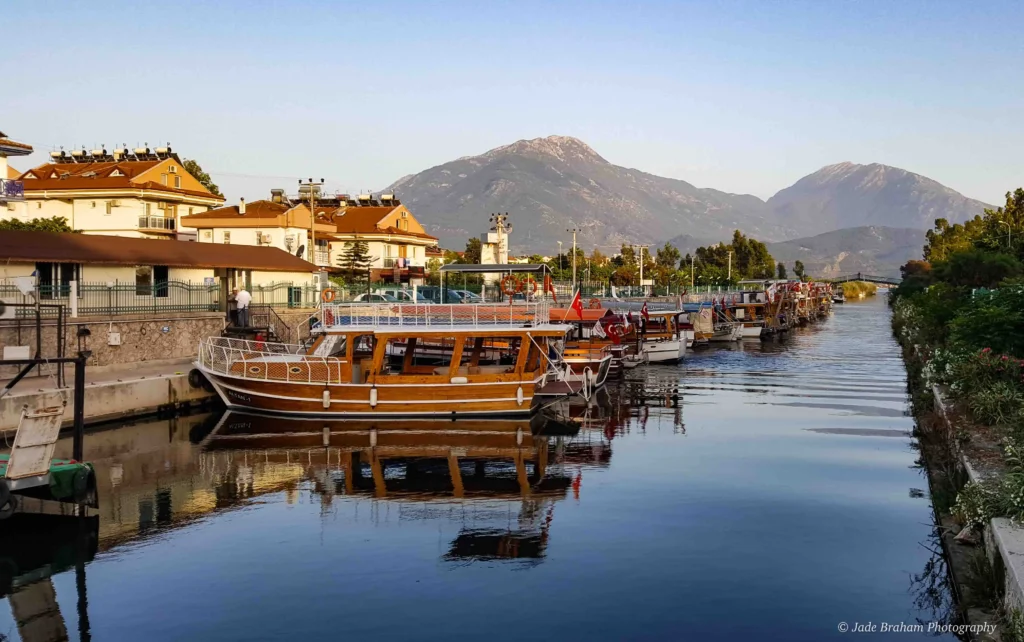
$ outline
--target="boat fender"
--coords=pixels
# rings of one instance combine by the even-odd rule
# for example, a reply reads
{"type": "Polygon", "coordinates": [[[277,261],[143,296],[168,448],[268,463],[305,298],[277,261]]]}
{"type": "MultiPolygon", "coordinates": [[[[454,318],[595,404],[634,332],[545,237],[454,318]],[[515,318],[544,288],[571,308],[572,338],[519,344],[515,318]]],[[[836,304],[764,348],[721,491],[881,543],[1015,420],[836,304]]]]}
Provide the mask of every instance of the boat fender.
{"type": "Polygon", "coordinates": [[[524,434],[523,428],[519,427],[516,434],[516,442],[518,446],[521,446],[523,442],[524,434]]]}
{"type": "Polygon", "coordinates": [[[322,402],[325,409],[330,407],[331,403],[331,399],[330,392],[327,388],[323,392],[322,402]]]}
{"type": "Polygon", "coordinates": [[[376,447],[378,442],[378,433],[376,428],[370,430],[369,437],[371,447],[376,447]]]}
{"type": "Polygon", "coordinates": [[[375,408],[378,402],[378,390],[373,386],[370,390],[370,404],[371,408],[375,408]]]}
{"type": "Polygon", "coordinates": [[[516,398],[518,406],[522,406],[524,402],[524,392],[522,386],[518,386],[516,393],[516,398]]]}
{"type": "Polygon", "coordinates": [[[468,384],[468,378],[464,376],[458,376],[450,378],[450,383],[455,384],[468,384]]]}
{"type": "Polygon", "coordinates": [[[205,377],[198,369],[194,368],[190,370],[188,377],[188,381],[190,385],[193,389],[198,389],[203,387],[205,377]]]}
{"type": "Polygon", "coordinates": [[[330,427],[324,424],[322,431],[322,445],[327,448],[330,444],[330,438],[331,434],[330,427]]]}

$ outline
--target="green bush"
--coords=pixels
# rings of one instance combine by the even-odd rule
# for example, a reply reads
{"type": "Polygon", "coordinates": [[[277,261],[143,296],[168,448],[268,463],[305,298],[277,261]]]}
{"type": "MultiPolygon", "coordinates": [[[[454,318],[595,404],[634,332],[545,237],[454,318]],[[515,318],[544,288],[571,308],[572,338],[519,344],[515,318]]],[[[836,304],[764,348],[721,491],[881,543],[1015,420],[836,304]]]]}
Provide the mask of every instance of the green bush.
{"type": "Polygon", "coordinates": [[[979,293],[964,306],[949,323],[949,338],[951,342],[973,349],[989,348],[995,353],[1020,357],[1024,356],[1024,288],[1010,287],[984,293],[979,293]]]}

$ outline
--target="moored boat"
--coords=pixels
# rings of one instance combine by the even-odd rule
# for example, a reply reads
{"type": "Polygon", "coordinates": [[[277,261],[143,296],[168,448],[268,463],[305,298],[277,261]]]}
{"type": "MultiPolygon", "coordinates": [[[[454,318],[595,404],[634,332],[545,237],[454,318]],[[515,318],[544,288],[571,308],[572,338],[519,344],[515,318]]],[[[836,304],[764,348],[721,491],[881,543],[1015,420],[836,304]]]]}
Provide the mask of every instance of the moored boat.
{"type": "Polygon", "coordinates": [[[361,417],[384,416],[504,416],[527,415],[533,412],[535,391],[548,380],[551,346],[564,338],[569,326],[551,321],[546,303],[468,305],[322,304],[312,346],[301,346],[215,337],[201,341],[196,363],[229,408],[302,415],[361,417]],[[423,365],[416,362],[417,343],[432,345],[452,344],[451,351],[441,363],[423,365]],[[482,363],[487,345],[508,344],[507,358],[490,365],[482,363]],[[401,362],[387,358],[389,344],[404,343],[401,362]]]}

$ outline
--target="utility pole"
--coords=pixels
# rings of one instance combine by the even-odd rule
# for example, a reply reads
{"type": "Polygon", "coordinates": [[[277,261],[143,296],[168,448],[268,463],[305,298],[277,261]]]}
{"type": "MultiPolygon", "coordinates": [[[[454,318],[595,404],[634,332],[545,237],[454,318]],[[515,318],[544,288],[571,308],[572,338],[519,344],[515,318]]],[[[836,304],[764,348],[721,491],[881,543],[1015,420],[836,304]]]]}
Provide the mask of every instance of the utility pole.
{"type": "Polygon", "coordinates": [[[695,287],[694,286],[694,272],[695,258],[692,254],[691,257],[691,288],[695,287]]]}
{"type": "Polygon", "coordinates": [[[728,280],[731,284],[731,259],[732,251],[728,251],[728,280]]]}
{"type": "Polygon", "coordinates": [[[316,203],[319,193],[322,189],[325,181],[322,177],[319,182],[314,182],[313,178],[309,178],[305,185],[301,179],[297,181],[300,187],[300,199],[303,185],[308,186],[309,197],[310,221],[310,238],[308,252],[309,262],[317,267],[316,258],[315,225],[316,215],[316,203]]]}
{"type": "Polygon", "coordinates": [[[560,241],[557,241],[559,248],[559,268],[560,272],[563,268],[562,261],[562,250],[563,242],[559,240],[560,241]]]}
{"type": "Polygon", "coordinates": [[[571,232],[573,236],[573,243],[572,270],[572,279],[573,287],[575,290],[576,284],[576,233],[582,230],[576,228],[568,228],[566,232],[571,232]]]}
{"type": "Polygon", "coordinates": [[[642,290],[644,286],[643,276],[644,258],[644,251],[651,246],[647,245],[637,245],[633,248],[639,248],[640,251],[638,255],[639,263],[639,272],[640,286],[642,290]]]}

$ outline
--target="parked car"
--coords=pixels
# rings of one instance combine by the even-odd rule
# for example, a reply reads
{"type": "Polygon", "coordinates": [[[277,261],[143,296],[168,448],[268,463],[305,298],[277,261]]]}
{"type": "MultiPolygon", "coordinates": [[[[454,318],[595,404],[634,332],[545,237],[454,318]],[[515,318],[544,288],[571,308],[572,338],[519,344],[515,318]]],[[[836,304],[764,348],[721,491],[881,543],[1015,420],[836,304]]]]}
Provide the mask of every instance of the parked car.
{"type": "Polygon", "coordinates": [[[357,296],[352,299],[352,302],[377,302],[381,303],[386,302],[400,302],[397,298],[388,294],[371,293],[369,294],[364,293],[357,296]]]}
{"type": "Polygon", "coordinates": [[[471,304],[484,303],[483,298],[479,295],[470,291],[466,290],[454,290],[462,299],[463,303],[471,304]]]}
{"type": "Polygon", "coordinates": [[[418,295],[429,302],[434,303],[458,304],[463,303],[462,297],[456,291],[448,289],[445,293],[443,302],[442,299],[442,288],[438,286],[422,286],[417,289],[418,295]]]}
{"type": "Polygon", "coordinates": [[[393,296],[400,302],[405,303],[430,303],[431,301],[418,292],[415,295],[415,301],[414,299],[414,290],[402,288],[386,288],[378,290],[378,293],[393,296]]]}

